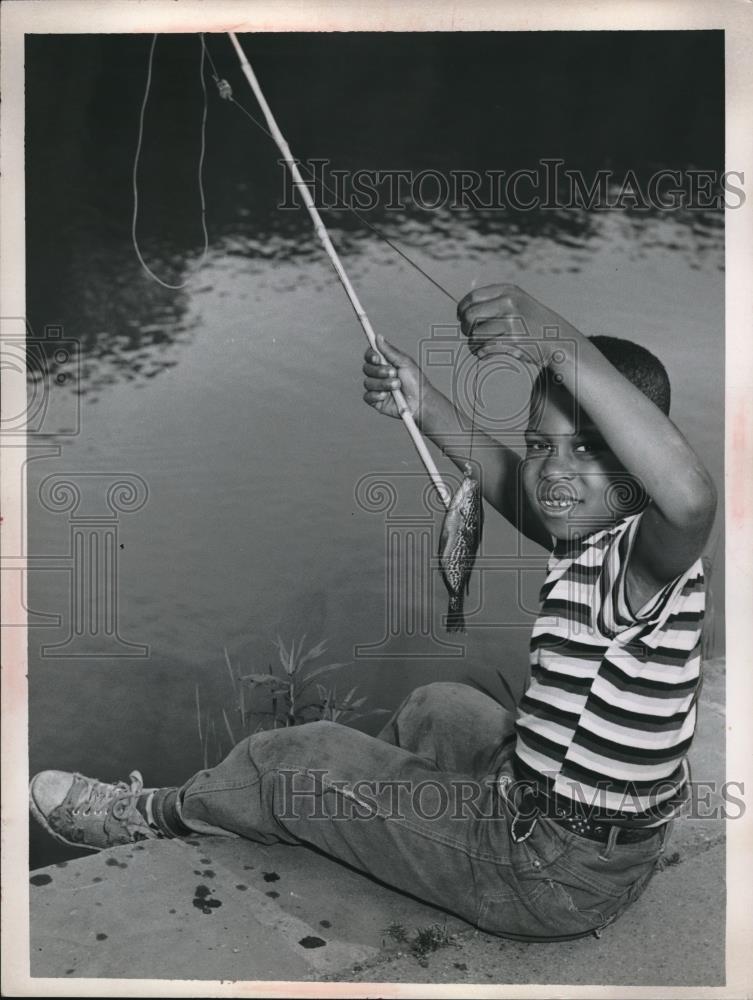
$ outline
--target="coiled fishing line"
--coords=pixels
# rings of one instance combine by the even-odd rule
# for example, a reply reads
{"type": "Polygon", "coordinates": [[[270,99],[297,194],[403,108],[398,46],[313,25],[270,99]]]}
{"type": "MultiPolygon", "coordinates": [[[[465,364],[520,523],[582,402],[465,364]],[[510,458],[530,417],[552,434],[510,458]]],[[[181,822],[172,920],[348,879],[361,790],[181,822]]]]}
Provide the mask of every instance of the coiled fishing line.
{"type": "MultiPolygon", "coordinates": [[[[138,169],[143,139],[145,113],[149,97],[151,85],[154,53],[158,35],[154,34],[150,49],[145,90],[140,111],[138,137],[132,173],[133,195],[132,241],[135,252],[143,269],[150,278],[166,289],[179,290],[188,286],[190,277],[177,284],[167,282],[154,273],[144,260],[138,244],[137,231],[139,203],[138,196],[138,169]]],[[[196,266],[196,271],[202,267],[207,256],[209,239],[206,224],[206,207],[203,180],[203,168],[206,145],[206,126],[208,107],[208,98],[204,70],[205,48],[202,36],[201,41],[200,75],[203,97],[203,108],[201,126],[201,143],[198,167],[198,181],[201,209],[201,222],[204,244],[201,257],[196,266]]]]}

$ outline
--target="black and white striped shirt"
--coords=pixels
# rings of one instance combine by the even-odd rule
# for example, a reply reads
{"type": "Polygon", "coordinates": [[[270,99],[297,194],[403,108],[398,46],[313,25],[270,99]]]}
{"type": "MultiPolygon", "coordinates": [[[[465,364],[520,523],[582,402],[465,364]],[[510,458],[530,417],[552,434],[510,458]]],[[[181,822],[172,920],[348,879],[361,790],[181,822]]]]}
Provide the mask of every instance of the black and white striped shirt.
{"type": "Polygon", "coordinates": [[[705,603],[704,577],[700,558],[681,576],[671,581],[635,615],[630,609],[625,594],[625,569],[641,516],[636,514],[578,541],[556,543],[540,597],[541,611],[533,629],[530,648],[531,680],[521,703],[517,723],[516,756],[523,775],[544,777],[547,790],[598,808],[625,813],[641,812],[672,796],[682,780],[682,762],[694,734],[701,673],[701,636],[705,603]]]}

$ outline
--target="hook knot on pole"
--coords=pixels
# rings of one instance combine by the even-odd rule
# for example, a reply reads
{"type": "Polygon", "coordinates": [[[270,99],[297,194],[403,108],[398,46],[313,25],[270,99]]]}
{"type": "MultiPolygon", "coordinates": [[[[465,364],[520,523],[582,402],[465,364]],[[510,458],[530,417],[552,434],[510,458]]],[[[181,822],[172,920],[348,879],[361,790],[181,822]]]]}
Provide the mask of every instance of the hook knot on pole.
{"type": "Polygon", "coordinates": [[[231,85],[224,79],[216,79],[215,81],[217,85],[220,97],[227,100],[231,100],[233,96],[231,85]]]}

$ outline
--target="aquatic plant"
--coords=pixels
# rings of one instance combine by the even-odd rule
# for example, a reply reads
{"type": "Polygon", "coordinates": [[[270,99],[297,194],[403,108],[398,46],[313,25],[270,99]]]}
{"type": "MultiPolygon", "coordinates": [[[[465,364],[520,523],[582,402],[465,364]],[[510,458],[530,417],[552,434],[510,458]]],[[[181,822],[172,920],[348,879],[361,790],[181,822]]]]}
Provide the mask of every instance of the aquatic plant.
{"type": "MultiPolygon", "coordinates": [[[[338,696],[336,683],[329,685],[321,683],[321,679],[350,665],[337,661],[315,666],[326,650],[326,639],[306,648],[306,634],[298,640],[293,639],[288,646],[279,635],[272,641],[278,653],[278,662],[267,665],[267,672],[244,672],[232,663],[227,648],[223,648],[223,658],[232,691],[233,703],[229,711],[223,706],[221,710],[222,722],[232,747],[244,737],[258,731],[285,727],[322,719],[349,725],[366,715],[387,713],[386,708],[365,708],[366,696],[357,697],[358,689],[355,685],[342,697],[338,696]]],[[[198,737],[202,749],[203,767],[209,767],[210,750],[215,751],[217,762],[224,756],[223,744],[213,717],[209,712],[203,717],[198,683],[196,689],[196,710],[198,737]]]]}
{"type": "MultiPolygon", "coordinates": [[[[344,663],[335,662],[315,667],[309,666],[323,655],[327,647],[324,640],[306,649],[304,645],[306,637],[305,633],[297,643],[294,638],[288,647],[279,635],[272,641],[277,650],[280,670],[274,671],[270,663],[267,673],[236,673],[233,689],[239,693],[238,710],[241,716],[241,724],[245,726],[247,700],[246,693],[253,699],[254,695],[266,695],[272,709],[262,710],[257,705],[252,714],[270,716],[272,728],[295,725],[319,717],[316,704],[312,705],[304,696],[318,678],[348,665],[344,663]]],[[[226,649],[225,658],[232,678],[233,671],[226,649]]]]}
{"type": "Polygon", "coordinates": [[[352,723],[357,718],[369,714],[386,712],[386,709],[370,709],[364,712],[358,711],[366,702],[366,696],[355,698],[357,686],[353,687],[338,701],[336,684],[326,689],[321,683],[316,685],[321,701],[314,706],[320,713],[319,718],[334,722],[340,722],[343,716],[348,716],[348,722],[352,723]]]}

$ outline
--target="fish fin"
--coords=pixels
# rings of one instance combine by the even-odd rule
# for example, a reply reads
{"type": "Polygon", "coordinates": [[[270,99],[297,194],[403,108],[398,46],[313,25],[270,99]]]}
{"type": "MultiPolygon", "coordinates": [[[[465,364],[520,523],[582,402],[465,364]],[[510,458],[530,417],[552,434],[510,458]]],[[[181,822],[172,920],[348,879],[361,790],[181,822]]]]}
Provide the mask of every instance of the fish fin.
{"type": "Polygon", "coordinates": [[[463,611],[448,612],[446,631],[449,633],[466,632],[465,620],[463,611]]]}
{"type": "Polygon", "coordinates": [[[465,632],[466,630],[464,614],[462,601],[458,598],[451,597],[448,608],[446,627],[447,633],[460,632],[465,632]]]}

